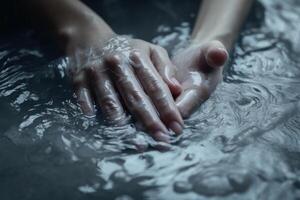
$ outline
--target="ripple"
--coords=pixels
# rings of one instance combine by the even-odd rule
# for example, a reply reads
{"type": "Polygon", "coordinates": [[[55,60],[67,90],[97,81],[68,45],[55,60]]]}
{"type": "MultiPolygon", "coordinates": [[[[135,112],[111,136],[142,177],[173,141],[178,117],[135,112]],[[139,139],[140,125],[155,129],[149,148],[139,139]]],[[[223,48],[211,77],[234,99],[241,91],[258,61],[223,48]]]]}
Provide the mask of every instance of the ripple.
{"type": "MultiPolygon", "coordinates": [[[[296,199],[300,194],[299,176],[300,172],[300,125],[299,108],[300,110],[299,26],[300,12],[299,1],[261,0],[256,2],[253,12],[255,19],[250,18],[242,33],[230,63],[225,70],[224,79],[212,96],[185,122],[185,128],[182,135],[172,138],[172,144],[168,146],[156,142],[144,132],[137,130],[134,123],[118,127],[110,126],[99,116],[95,118],[88,118],[82,115],[70,88],[65,73],[66,61],[62,58],[50,62],[34,39],[34,35],[28,34],[16,40],[10,40],[0,45],[0,130],[0,193],[12,195],[12,199],[40,199],[53,194],[55,199],[207,199],[296,199]],[[20,40],[29,41],[22,46],[20,40]]],[[[152,41],[167,48],[172,53],[186,45],[194,21],[182,20],[176,24],[162,23],[157,25],[152,41]]],[[[171,1],[164,3],[150,2],[142,2],[149,10],[149,5],[167,13],[173,20],[177,20],[176,12],[165,10],[173,7],[171,1]]],[[[114,13],[119,10],[124,18],[130,16],[123,14],[126,4],[116,2],[102,3],[113,8],[114,13]]],[[[196,3],[188,2],[192,7],[196,7],[196,3]]]]}
{"type": "Polygon", "coordinates": [[[241,193],[246,191],[250,186],[252,181],[251,176],[247,171],[241,169],[232,171],[232,172],[228,171],[224,171],[219,169],[214,171],[211,167],[211,169],[204,170],[201,172],[190,177],[189,181],[190,181],[193,186],[193,191],[202,195],[209,196],[224,196],[234,193],[241,193]]]}

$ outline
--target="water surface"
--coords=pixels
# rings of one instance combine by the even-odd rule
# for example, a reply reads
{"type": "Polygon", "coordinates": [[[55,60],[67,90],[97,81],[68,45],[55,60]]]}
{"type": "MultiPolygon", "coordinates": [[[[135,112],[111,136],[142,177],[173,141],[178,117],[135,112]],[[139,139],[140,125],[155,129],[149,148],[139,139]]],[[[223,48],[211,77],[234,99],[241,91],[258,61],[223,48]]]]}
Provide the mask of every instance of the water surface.
{"type": "MultiPolygon", "coordinates": [[[[121,127],[111,127],[106,125],[100,116],[96,119],[88,119],[82,115],[74,99],[64,72],[66,65],[62,59],[57,59],[48,42],[36,40],[36,33],[29,31],[2,37],[0,47],[0,194],[1,200],[79,199],[153,200],[184,199],[189,200],[214,199],[265,200],[300,199],[300,35],[300,2],[295,0],[260,0],[255,6],[242,32],[225,73],[224,81],[210,99],[189,119],[185,121],[186,127],[183,134],[173,142],[171,151],[160,152],[152,148],[156,144],[147,135],[136,130],[132,124],[121,127]],[[149,145],[149,149],[143,153],[137,152],[132,140],[149,145]]],[[[138,18],[134,26],[123,26],[125,22],[130,21],[135,14],[129,15],[118,1],[111,1],[100,5],[115,11],[107,18],[120,33],[131,33],[135,36],[150,40],[163,46],[173,52],[187,39],[194,19],[198,1],[191,1],[175,8],[170,1],[147,1],[146,6],[150,6],[152,11],[156,13],[151,20],[145,12],[146,23],[138,18]],[[118,21],[112,18],[122,15],[128,16],[118,21]]]]}

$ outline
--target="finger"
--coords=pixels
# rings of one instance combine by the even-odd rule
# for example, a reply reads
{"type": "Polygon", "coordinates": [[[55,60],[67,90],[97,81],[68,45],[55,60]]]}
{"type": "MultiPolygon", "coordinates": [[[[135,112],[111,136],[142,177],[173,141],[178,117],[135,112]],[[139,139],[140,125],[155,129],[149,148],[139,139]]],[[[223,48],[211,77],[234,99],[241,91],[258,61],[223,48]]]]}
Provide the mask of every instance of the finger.
{"type": "Polygon", "coordinates": [[[228,58],[228,53],[225,47],[221,42],[217,41],[213,41],[209,43],[208,43],[204,49],[204,51],[205,59],[208,65],[214,68],[216,68],[220,67],[224,65],[228,58]]]}
{"type": "Polygon", "coordinates": [[[169,142],[169,137],[166,133],[168,132],[166,128],[159,118],[155,109],[151,103],[148,97],[144,92],[138,81],[135,77],[133,72],[128,62],[123,60],[121,55],[114,55],[106,58],[106,63],[111,69],[112,74],[114,78],[117,83],[116,85],[123,99],[126,106],[133,116],[142,123],[149,132],[154,139],[165,142],[169,142]]]}
{"type": "Polygon", "coordinates": [[[135,51],[131,53],[130,58],[132,63],[131,63],[137,76],[147,95],[151,98],[152,102],[155,106],[157,111],[159,112],[160,118],[168,128],[178,134],[182,132],[183,121],[170,92],[166,85],[161,78],[149,58],[145,56],[140,53],[135,51]]]}
{"type": "Polygon", "coordinates": [[[164,81],[168,86],[173,96],[177,97],[178,96],[179,96],[182,91],[182,90],[181,86],[179,82],[175,77],[176,70],[176,66],[170,61],[169,56],[166,50],[162,48],[158,47],[153,47],[150,52],[150,56],[154,66],[155,66],[158,72],[164,81]]]}
{"type": "Polygon", "coordinates": [[[90,91],[88,86],[88,82],[86,80],[86,76],[84,71],[83,70],[72,76],[72,82],[77,100],[80,106],[82,111],[85,115],[90,116],[90,117],[95,116],[95,112],[93,103],[90,91]]]}
{"type": "Polygon", "coordinates": [[[215,89],[222,76],[222,69],[224,65],[228,58],[228,54],[223,44],[218,41],[213,41],[206,44],[199,52],[199,61],[198,66],[199,73],[194,73],[189,75],[189,81],[183,82],[183,91],[181,95],[176,99],[176,104],[183,118],[186,118],[190,116],[196,108],[209,98],[210,95],[215,89]]]}
{"type": "Polygon", "coordinates": [[[176,104],[179,110],[182,117],[185,118],[189,117],[197,107],[199,107],[204,101],[208,99],[209,95],[209,91],[208,91],[207,87],[203,86],[197,87],[193,87],[185,89],[181,95],[176,99],[176,104]]]}
{"type": "Polygon", "coordinates": [[[123,124],[127,122],[125,112],[120,101],[112,83],[107,74],[103,69],[104,69],[103,65],[97,66],[99,67],[93,66],[88,68],[87,73],[90,79],[90,88],[93,88],[93,93],[95,98],[95,102],[100,108],[102,112],[108,121],[118,124],[123,124]]]}

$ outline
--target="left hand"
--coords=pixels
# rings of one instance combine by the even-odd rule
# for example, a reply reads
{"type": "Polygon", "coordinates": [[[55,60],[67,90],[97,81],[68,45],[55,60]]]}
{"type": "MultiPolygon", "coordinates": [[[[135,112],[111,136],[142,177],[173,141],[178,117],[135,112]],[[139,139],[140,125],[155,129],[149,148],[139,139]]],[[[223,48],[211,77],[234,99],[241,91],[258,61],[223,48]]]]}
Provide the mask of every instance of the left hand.
{"type": "Polygon", "coordinates": [[[81,28],[82,33],[71,38],[66,48],[68,53],[72,59],[69,70],[71,78],[78,101],[84,113],[89,116],[94,116],[95,112],[94,107],[94,103],[100,108],[102,112],[109,121],[118,124],[126,123],[125,110],[129,111],[136,120],[139,121],[151,136],[158,141],[169,142],[169,129],[178,134],[182,132],[183,120],[172,96],[175,92],[180,93],[181,89],[180,85],[172,73],[174,67],[165,49],[159,46],[137,39],[133,39],[120,36],[113,36],[107,41],[97,42],[101,34],[94,29],[90,28],[85,29],[81,28]],[[164,76],[159,76],[163,68],[165,73],[164,76]]]}
{"type": "Polygon", "coordinates": [[[226,49],[223,44],[219,41],[213,41],[200,44],[196,45],[192,45],[175,56],[172,61],[177,67],[176,79],[179,81],[182,86],[182,92],[176,99],[176,104],[183,118],[189,117],[196,108],[201,105],[204,101],[208,99],[211,94],[215,89],[217,85],[222,79],[222,75],[223,67],[228,58],[228,54],[226,49]]]}

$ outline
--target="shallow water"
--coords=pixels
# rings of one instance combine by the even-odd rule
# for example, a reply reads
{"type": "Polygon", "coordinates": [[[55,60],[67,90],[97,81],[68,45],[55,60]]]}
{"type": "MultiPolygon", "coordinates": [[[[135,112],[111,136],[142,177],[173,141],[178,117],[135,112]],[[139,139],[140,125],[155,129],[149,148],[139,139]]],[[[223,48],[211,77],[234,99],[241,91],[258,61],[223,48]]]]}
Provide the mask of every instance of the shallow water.
{"type": "MultiPolygon", "coordinates": [[[[210,99],[188,120],[183,134],[175,140],[170,151],[160,152],[152,148],[155,144],[145,133],[137,132],[133,124],[122,127],[107,127],[101,118],[95,119],[85,118],[80,112],[73,97],[64,73],[65,63],[50,56],[47,42],[37,42],[32,31],[1,39],[0,52],[0,188],[0,200],[80,199],[115,199],[120,200],[165,199],[251,199],[255,200],[300,199],[300,40],[300,2],[295,0],[261,0],[255,6],[236,46],[231,61],[226,70],[224,81],[210,99]],[[136,152],[133,140],[149,145],[149,149],[143,153],[136,152]]],[[[194,16],[190,14],[182,19],[170,12],[169,3],[160,3],[154,0],[152,7],[164,12],[169,16],[170,23],[161,22],[153,31],[143,36],[163,46],[174,52],[188,36],[194,16]]],[[[106,6],[115,8],[116,0],[106,6]]],[[[143,37],[137,30],[134,35],[143,37]]],[[[117,15],[121,10],[114,9],[117,15]]]]}

